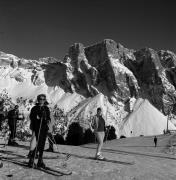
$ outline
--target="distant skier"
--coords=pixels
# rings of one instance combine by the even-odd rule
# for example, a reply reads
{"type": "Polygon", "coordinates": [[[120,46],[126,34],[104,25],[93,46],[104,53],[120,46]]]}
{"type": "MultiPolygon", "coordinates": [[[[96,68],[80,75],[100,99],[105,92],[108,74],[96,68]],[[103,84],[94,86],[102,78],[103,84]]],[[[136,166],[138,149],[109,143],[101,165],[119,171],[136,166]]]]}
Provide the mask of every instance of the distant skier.
{"type": "Polygon", "coordinates": [[[0,168],[4,167],[3,166],[2,160],[0,158],[0,168]]]}
{"type": "Polygon", "coordinates": [[[155,135],[154,140],[155,147],[157,147],[157,137],[155,135]]]}

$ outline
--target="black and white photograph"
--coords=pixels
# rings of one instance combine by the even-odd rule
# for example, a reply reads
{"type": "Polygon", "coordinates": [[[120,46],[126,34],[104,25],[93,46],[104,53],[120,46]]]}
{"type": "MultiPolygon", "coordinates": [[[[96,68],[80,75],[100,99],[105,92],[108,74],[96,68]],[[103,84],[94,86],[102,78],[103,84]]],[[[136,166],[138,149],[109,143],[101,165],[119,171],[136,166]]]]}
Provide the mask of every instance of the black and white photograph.
{"type": "Polygon", "coordinates": [[[0,180],[145,180],[176,180],[176,9],[176,3],[172,0],[31,0],[0,0],[0,180]]]}

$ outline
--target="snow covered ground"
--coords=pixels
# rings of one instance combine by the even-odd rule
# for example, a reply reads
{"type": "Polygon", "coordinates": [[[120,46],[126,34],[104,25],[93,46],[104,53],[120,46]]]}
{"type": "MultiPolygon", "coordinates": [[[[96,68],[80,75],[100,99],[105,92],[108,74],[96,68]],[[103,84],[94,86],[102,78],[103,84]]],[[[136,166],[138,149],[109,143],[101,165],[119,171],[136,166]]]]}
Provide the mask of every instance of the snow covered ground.
{"type": "MultiPolygon", "coordinates": [[[[33,179],[37,180],[42,179],[49,179],[53,180],[57,179],[64,180],[132,180],[176,180],[176,173],[175,169],[176,157],[175,153],[170,153],[169,150],[170,146],[169,145],[171,140],[175,139],[175,135],[161,135],[156,137],[158,138],[158,143],[155,149],[153,141],[153,136],[138,137],[134,137],[109,141],[104,144],[103,151],[103,155],[107,158],[112,160],[116,160],[116,163],[96,161],[91,159],[95,154],[96,144],[87,144],[83,146],[76,146],[58,145],[58,149],[62,154],[44,152],[44,162],[49,166],[56,169],[64,169],[63,165],[67,165],[65,167],[72,171],[72,175],[68,176],[62,176],[56,177],[52,175],[33,169],[28,169],[16,163],[20,162],[26,162],[29,160],[24,157],[28,152],[29,143],[25,143],[19,142],[21,145],[21,147],[7,147],[6,151],[2,151],[1,151],[1,155],[10,161],[3,160],[4,167],[0,169],[0,180],[6,180],[10,179],[15,180],[24,180],[33,179]],[[71,156],[67,162],[65,162],[61,159],[65,156],[65,152],[71,154],[71,156]],[[14,177],[7,177],[10,173],[14,177]],[[129,164],[130,162],[134,162],[134,164],[129,164]]],[[[1,148],[1,150],[6,150],[2,148],[1,148]]],[[[173,149],[176,150],[174,146],[173,149]]]]}

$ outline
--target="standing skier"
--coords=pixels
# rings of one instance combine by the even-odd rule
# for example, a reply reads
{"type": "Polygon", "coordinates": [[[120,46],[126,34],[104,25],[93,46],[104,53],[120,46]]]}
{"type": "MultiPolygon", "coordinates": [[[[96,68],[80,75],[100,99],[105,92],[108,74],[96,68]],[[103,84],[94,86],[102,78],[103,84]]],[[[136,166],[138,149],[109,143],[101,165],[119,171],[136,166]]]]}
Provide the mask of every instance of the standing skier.
{"type": "Polygon", "coordinates": [[[102,112],[101,108],[97,108],[97,114],[94,116],[93,121],[91,124],[91,130],[93,127],[93,130],[97,139],[98,143],[96,153],[95,158],[98,159],[102,160],[105,159],[101,154],[101,150],[103,146],[103,143],[105,135],[106,128],[105,127],[105,121],[103,117],[102,116],[102,112]]]}
{"type": "Polygon", "coordinates": [[[3,166],[2,160],[0,158],[0,168],[4,167],[3,166]]]}
{"type": "Polygon", "coordinates": [[[10,131],[10,135],[8,143],[8,145],[13,146],[15,146],[19,144],[15,141],[16,133],[17,120],[19,119],[19,106],[17,105],[15,105],[14,109],[10,110],[8,113],[8,123],[10,131]]]}
{"type": "Polygon", "coordinates": [[[43,161],[43,153],[47,135],[48,131],[48,125],[51,120],[50,117],[50,111],[47,105],[48,105],[48,102],[46,100],[46,96],[45,94],[41,94],[37,96],[37,99],[38,103],[32,108],[30,113],[31,127],[32,131],[36,132],[35,133],[36,140],[37,142],[35,150],[33,151],[31,156],[30,157],[28,164],[29,167],[33,167],[34,163],[34,160],[38,150],[39,152],[39,156],[38,160],[37,167],[45,168],[45,165],[43,161]]]}
{"type": "MultiPolygon", "coordinates": [[[[55,140],[53,135],[52,135],[54,123],[54,116],[53,118],[52,113],[50,113],[50,116],[51,120],[49,124],[48,125],[49,130],[48,131],[47,138],[48,136],[49,148],[45,150],[47,151],[50,152],[55,152],[56,150],[55,151],[54,146],[55,140]]],[[[32,154],[36,147],[36,138],[35,133],[32,127],[32,123],[30,127],[30,128],[32,132],[32,135],[30,143],[30,149],[28,154],[27,157],[30,158],[32,154]]],[[[37,159],[38,155],[38,153],[36,156],[37,159]]]]}

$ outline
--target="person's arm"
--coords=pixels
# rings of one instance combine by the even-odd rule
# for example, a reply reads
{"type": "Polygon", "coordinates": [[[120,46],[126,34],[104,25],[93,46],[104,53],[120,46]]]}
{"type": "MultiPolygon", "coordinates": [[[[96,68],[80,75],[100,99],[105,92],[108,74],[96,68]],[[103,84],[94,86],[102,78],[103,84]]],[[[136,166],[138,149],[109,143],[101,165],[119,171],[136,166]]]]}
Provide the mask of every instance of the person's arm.
{"type": "Polygon", "coordinates": [[[49,128],[48,133],[52,133],[53,132],[53,128],[55,120],[53,115],[54,114],[50,113],[50,117],[51,121],[49,121],[48,126],[49,128]]]}
{"type": "Polygon", "coordinates": [[[93,117],[89,123],[89,127],[92,132],[94,131],[93,125],[94,117],[93,117]]]}
{"type": "Polygon", "coordinates": [[[49,107],[47,107],[47,122],[48,124],[51,123],[51,115],[49,107]]]}
{"type": "Polygon", "coordinates": [[[98,120],[97,116],[94,116],[92,120],[91,127],[92,129],[91,130],[95,132],[97,131],[98,125],[98,120]]]}
{"type": "Polygon", "coordinates": [[[45,124],[46,123],[48,127],[48,130],[50,130],[51,122],[50,111],[49,107],[45,106],[46,120],[45,124]]]}
{"type": "Polygon", "coordinates": [[[34,106],[31,110],[29,117],[31,122],[30,125],[30,129],[33,130],[35,118],[36,116],[35,110],[34,106]]]}

